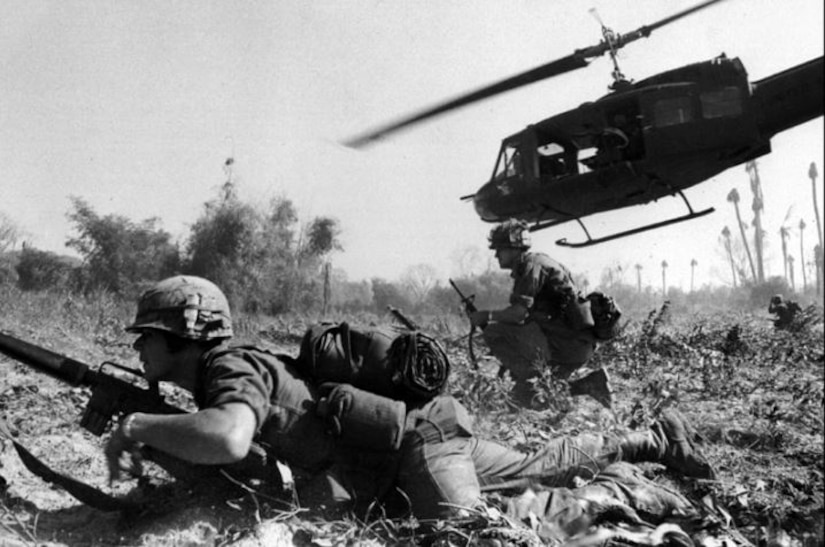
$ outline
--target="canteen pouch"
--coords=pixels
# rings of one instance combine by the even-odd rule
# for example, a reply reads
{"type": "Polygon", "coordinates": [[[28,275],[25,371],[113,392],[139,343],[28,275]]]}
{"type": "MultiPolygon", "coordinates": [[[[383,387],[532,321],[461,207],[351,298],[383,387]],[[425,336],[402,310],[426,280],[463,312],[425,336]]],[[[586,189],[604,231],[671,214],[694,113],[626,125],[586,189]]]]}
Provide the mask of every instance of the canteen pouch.
{"type": "Polygon", "coordinates": [[[406,417],[406,405],[402,402],[365,391],[348,384],[325,383],[321,387],[321,398],[318,403],[317,412],[327,423],[331,434],[337,437],[342,445],[353,448],[377,451],[393,451],[400,447],[405,429],[406,417]]]}

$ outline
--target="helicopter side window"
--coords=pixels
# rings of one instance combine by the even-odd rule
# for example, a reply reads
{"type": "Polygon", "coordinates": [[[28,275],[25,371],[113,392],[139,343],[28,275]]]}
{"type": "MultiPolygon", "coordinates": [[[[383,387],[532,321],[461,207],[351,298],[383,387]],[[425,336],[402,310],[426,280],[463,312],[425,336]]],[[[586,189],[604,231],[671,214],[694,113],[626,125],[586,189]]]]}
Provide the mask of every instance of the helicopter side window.
{"type": "Polygon", "coordinates": [[[701,93],[700,99],[702,110],[702,114],[705,119],[709,119],[727,117],[736,117],[742,115],[742,104],[739,87],[729,86],[720,90],[701,93]]]}
{"type": "Polygon", "coordinates": [[[653,108],[654,114],[654,125],[659,128],[683,124],[694,120],[694,111],[691,97],[687,96],[678,97],[663,99],[656,101],[653,108]]]}
{"type": "Polygon", "coordinates": [[[563,147],[556,143],[551,142],[538,147],[539,170],[541,175],[546,175],[559,176],[568,174],[568,169],[566,165],[564,156],[565,152],[563,147]]]}

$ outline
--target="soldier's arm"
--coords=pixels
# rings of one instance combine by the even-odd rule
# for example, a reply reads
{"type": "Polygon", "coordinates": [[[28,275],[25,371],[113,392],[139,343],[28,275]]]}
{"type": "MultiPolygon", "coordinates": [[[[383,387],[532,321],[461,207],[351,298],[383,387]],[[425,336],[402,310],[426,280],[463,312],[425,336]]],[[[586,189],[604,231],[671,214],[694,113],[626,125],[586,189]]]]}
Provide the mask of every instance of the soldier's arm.
{"type": "Polygon", "coordinates": [[[528,316],[529,310],[522,302],[514,302],[505,308],[497,310],[480,310],[470,315],[470,319],[473,325],[483,327],[490,322],[496,322],[508,324],[519,324],[524,322],[528,316]]]}
{"type": "Polygon", "coordinates": [[[119,474],[119,461],[123,453],[129,452],[140,442],[188,462],[199,464],[224,464],[239,461],[247,455],[257,426],[255,414],[246,403],[228,403],[217,407],[205,409],[191,414],[166,415],[135,413],[126,417],[112,435],[105,449],[111,475],[116,479],[119,474]]]}

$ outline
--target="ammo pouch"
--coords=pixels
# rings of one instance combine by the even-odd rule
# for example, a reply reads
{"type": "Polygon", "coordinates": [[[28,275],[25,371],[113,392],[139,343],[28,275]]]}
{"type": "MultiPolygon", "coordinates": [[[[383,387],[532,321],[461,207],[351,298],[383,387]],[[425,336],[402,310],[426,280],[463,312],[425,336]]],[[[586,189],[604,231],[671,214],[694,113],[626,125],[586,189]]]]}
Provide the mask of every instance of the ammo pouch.
{"type": "Polygon", "coordinates": [[[316,412],[327,422],[330,432],[337,437],[342,445],[353,448],[375,451],[391,451],[399,449],[405,429],[406,417],[406,405],[402,402],[365,391],[348,384],[325,383],[321,387],[321,395],[316,412]]]}
{"type": "Polygon", "coordinates": [[[592,315],[595,323],[593,331],[597,338],[603,340],[609,340],[615,337],[618,332],[618,323],[622,313],[612,297],[600,292],[592,292],[585,297],[591,304],[592,315]]]}

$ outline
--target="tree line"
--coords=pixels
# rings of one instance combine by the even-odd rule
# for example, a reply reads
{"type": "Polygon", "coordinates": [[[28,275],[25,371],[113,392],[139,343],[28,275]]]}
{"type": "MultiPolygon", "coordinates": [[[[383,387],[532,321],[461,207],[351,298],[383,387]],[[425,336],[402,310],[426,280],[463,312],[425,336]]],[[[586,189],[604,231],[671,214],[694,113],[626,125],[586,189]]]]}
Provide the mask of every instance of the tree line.
{"type": "MultiPolygon", "coordinates": [[[[225,290],[234,309],[274,315],[287,312],[310,313],[322,316],[365,312],[383,314],[390,305],[412,314],[457,313],[461,308],[457,294],[430,264],[409,266],[397,281],[380,278],[350,282],[345,273],[332,267],[333,253],[343,250],[340,240],[342,228],[335,218],[321,215],[306,223],[299,222],[297,210],[290,199],[281,195],[262,205],[242,202],[230,175],[214,199],[207,201],[183,242],[176,242],[155,217],[137,222],[122,215],[100,215],[82,198],[72,197],[68,217],[75,233],[65,241],[81,258],[63,256],[24,244],[20,250],[14,250],[22,235],[8,216],[0,212],[0,284],[14,283],[23,290],[59,289],[86,293],[105,291],[131,300],[156,280],[175,274],[193,274],[211,279],[225,290]]],[[[821,286],[822,246],[815,246],[816,279],[807,280],[804,267],[802,287],[797,287],[793,275],[793,259],[787,251],[787,227],[780,230],[786,275],[765,278],[762,249],[767,238],[759,217],[763,207],[756,163],[747,165],[754,197],[753,241],[748,238],[738,207],[740,197],[734,188],[729,197],[737,212],[742,239],[737,241],[729,227],[725,227],[719,240],[721,257],[731,267],[732,287],[694,286],[696,259],[690,261],[690,291],[668,286],[666,259],[661,262],[661,289],[642,285],[642,265],[635,264],[635,279],[625,280],[624,275],[634,273],[631,266],[606,266],[594,284],[584,273],[575,276],[582,293],[598,290],[613,295],[629,316],[642,316],[668,299],[675,310],[763,308],[772,294],[819,292],[821,286]],[[755,261],[749,247],[757,249],[755,261]]],[[[480,307],[506,306],[512,282],[509,273],[488,267],[485,272],[462,275],[455,280],[466,294],[475,296],[480,307]]],[[[804,220],[799,225],[800,261],[804,260],[804,220]]],[[[812,163],[809,173],[813,186],[817,175],[812,163]]],[[[814,202],[817,229],[820,217],[814,202]]]]}
{"type": "Polygon", "coordinates": [[[12,250],[19,235],[7,217],[0,218],[0,225],[6,228],[5,248],[0,246],[0,283],[15,283],[23,290],[59,289],[87,293],[105,291],[131,299],[159,279],[178,274],[198,275],[210,279],[223,288],[235,309],[274,314],[293,309],[312,307],[321,299],[319,272],[331,252],[341,248],[339,241],[340,227],[336,219],[326,216],[316,217],[306,224],[299,224],[296,207],[287,197],[276,197],[263,207],[239,200],[234,183],[228,181],[221,189],[217,197],[207,202],[183,243],[175,242],[171,234],[162,228],[157,217],[136,222],[122,215],[100,215],[83,198],[71,197],[71,210],[67,215],[75,232],[66,242],[66,246],[76,251],[80,260],[38,249],[24,243],[19,251],[12,250]]]}

